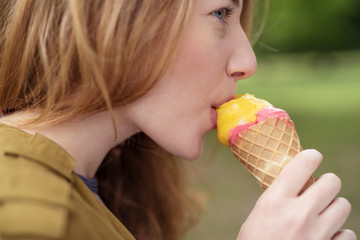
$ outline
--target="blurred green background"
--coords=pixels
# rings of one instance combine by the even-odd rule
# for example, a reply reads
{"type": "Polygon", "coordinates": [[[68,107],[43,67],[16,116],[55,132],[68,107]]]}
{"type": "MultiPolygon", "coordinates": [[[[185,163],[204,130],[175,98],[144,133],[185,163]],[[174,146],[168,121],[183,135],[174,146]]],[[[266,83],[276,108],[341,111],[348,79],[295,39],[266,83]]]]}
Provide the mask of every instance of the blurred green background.
{"type": "MultiPolygon", "coordinates": [[[[353,229],[360,238],[360,69],[360,2],[356,0],[319,0],[315,1],[305,0],[271,0],[268,18],[262,35],[255,47],[258,60],[258,72],[250,79],[238,82],[238,93],[248,92],[267,100],[277,107],[287,110],[295,123],[303,149],[314,148],[322,152],[324,159],[320,167],[315,173],[315,178],[327,172],[334,172],[342,179],[343,187],[339,195],[347,198],[352,204],[352,212],[344,227],[353,229]]],[[[208,200],[198,225],[185,236],[186,240],[201,239],[236,239],[240,227],[250,212],[262,190],[241,164],[235,159],[230,150],[217,144],[215,132],[211,132],[207,137],[202,158],[194,163],[189,163],[193,169],[194,181],[205,194],[208,200]]]]}

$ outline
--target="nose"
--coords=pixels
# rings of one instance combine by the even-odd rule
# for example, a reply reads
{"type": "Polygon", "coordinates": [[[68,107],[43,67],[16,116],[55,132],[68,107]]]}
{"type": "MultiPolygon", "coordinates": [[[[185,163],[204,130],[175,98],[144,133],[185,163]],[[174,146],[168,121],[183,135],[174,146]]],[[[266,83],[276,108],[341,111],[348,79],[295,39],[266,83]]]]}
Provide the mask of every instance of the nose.
{"type": "Polygon", "coordinates": [[[253,75],[256,71],[257,67],[257,63],[255,55],[251,45],[245,33],[240,26],[236,31],[233,32],[232,36],[229,41],[230,41],[229,45],[230,49],[230,55],[226,67],[227,75],[236,80],[244,79],[249,77],[253,75]]]}

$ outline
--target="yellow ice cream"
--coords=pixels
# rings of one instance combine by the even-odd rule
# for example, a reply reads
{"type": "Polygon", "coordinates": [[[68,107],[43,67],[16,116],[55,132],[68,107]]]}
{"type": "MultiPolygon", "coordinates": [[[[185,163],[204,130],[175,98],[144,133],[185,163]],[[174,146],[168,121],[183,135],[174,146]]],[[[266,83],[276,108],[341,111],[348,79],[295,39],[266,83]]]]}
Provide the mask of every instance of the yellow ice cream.
{"type": "Polygon", "coordinates": [[[246,124],[254,122],[257,118],[256,113],[262,109],[266,107],[273,107],[270,103],[264,100],[256,98],[250,94],[244,94],[236,96],[237,98],[226,103],[221,106],[216,110],[218,115],[217,122],[217,137],[220,143],[225,146],[229,147],[229,138],[231,134],[232,129],[239,125],[246,124]]]}

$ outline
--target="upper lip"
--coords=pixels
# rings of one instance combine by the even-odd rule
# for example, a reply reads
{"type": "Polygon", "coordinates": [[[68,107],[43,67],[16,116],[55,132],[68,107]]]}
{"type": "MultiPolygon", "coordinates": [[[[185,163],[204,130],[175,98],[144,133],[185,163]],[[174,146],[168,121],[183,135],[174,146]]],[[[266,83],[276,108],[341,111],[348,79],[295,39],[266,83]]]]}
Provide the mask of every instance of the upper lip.
{"type": "Polygon", "coordinates": [[[232,96],[230,97],[218,102],[213,105],[211,105],[213,106],[211,107],[218,108],[225,103],[236,98],[235,96],[232,96]]]}

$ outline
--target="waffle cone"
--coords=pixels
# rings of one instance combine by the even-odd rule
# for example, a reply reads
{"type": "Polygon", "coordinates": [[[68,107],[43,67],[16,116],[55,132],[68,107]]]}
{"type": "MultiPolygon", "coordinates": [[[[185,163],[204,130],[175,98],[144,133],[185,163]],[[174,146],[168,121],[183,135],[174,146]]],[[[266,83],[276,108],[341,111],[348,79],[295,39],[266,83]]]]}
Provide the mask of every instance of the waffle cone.
{"type": "MultiPolygon", "coordinates": [[[[299,139],[292,121],[285,118],[267,118],[267,119],[249,127],[247,131],[241,134],[237,140],[231,145],[231,149],[234,154],[247,170],[250,174],[254,176],[256,180],[260,185],[262,189],[266,190],[278,175],[285,165],[298,153],[302,150],[299,139]]],[[[312,176],[307,182],[302,191],[303,191],[314,182],[314,178],[312,176]]]]}

